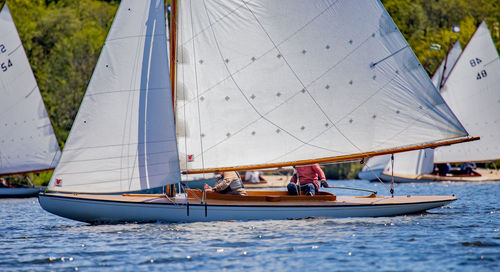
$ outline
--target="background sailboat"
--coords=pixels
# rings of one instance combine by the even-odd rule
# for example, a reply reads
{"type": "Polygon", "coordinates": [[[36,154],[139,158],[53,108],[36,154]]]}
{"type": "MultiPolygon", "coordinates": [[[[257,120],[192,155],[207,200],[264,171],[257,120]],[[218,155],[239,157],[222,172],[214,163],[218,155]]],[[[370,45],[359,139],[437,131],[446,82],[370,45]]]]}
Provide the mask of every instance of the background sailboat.
{"type": "Polygon", "coordinates": [[[239,219],[276,219],[318,216],[338,217],[395,215],[416,212],[445,205],[456,197],[337,197],[325,191],[317,197],[289,196],[284,192],[257,192],[229,199],[199,191],[173,199],[160,195],[95,195],[82,193],[109,193],[153,188],[178,183],[181,173],[195,173],[266,168],[361,158],[471,140],[466,132],[436,90],[407,43],[379,1],[290,1],[283,7],[283,2],[265,0],[248,3],[236,1],[182,1],[173,3],[176,32],[171,36],[173,61],[170,71],[175,91],[175,108],[172,101],[168,72],[163,1],[122,1],[70,134],[60,162],[49,185],[50,192],[39,197],[42,208],[58,215],[87,222],[115,221],[197,221],[239,219]]]}
{"type": "MultiPolygon", "coordinates": [[[[34,76],[9,10],[6,3],[0,13],[0,149],[0,176],[43,171],[55,168],[60,156],[60,150],[34,76]]],[[[0,196],[28,196],[38,194],[40,188],[0,188],[0,196]]]]}
{"type": "MultiPolygon", "coordinates": [[[[500,180],[500,174],[497,170],[477,169],[470,175],[456,171],[450,172],[446,175],[438,173],[432,174],[434,170],[434,163],[467,162],[474,161],[478,162],[496,160],[500,158],[500,150],[496,141],[500,135],[500,107],[498,103],[500,99],[500,64],[497,52],[485,22],[482,22],[472,37],[462,54],[458,42],[454,46],[435,74],[433,80],[442,95],[459,119],[470,133],[481,136],[481,140],[474,143],[467,143],[446,147],[435,148],[435,155],[433,150],[415,151],[395,155],[394,168],[395,181],[402,182],[408,182],[440,180],[473,181],[500,180]]],[[[391,162],[388,161],[385,172],[380,176],[384,180],[390,182],[392,170],[391,162]]]]}

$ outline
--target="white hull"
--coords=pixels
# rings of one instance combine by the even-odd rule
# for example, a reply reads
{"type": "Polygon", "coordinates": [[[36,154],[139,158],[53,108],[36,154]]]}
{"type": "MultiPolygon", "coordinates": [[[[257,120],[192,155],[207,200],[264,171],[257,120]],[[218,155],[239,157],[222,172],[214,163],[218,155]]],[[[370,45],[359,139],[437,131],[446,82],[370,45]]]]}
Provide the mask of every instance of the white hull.
{"type": "Polygon", "coordinates": [[[34,197],[38,195],[43,189],[42,187],[30,187],[28,188],[0,188],[0,198],[5,198],[24,197],[34,197]]]}
{"type": "Polygon", "coordinates": [[[351,217],[369,217],[392,216],[416,213],[443,206],[457,199],[453,196],[417,196],[364,198],[350,197],[338,197],[336,201],[315,201],[307,204],[296,202],[244,202],[240,204],[202,204],[198,201],[191,200],[188,207],[185,198],[177,198],[174,203],[157,195],[149,197],[143,196],[131,197],[116,195],[87,195],[53,194],[41,193],[39,197],[40,205],[46,210],[56,215],[75,220],[92,223],[143,222],[187,222],[233,220],[261,220],[276,219],[274,220],[314,217],[340,218],[351,217]]]}
{"type": "Polygon", "coordinates": [[[360,171],[358,174],[359,179],[367,180],[371,181],[373,180],[377,180],[380,176],[383,171],[383,168],[379,168],[381,169],[373,169],[373,171],[360,171]]]}

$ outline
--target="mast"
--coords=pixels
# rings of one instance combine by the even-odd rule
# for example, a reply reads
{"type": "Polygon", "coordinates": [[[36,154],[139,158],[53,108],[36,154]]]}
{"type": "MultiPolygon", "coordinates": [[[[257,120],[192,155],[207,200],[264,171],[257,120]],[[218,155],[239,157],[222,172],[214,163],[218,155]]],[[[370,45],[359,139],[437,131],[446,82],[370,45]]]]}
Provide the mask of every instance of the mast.
{"type": "Polygon", "coordinates": [[[176,26],[177,8],[177,0],[172,0],[170,18],[170,29],[168,30],[170,34],[170,75],[171,86],[172,98],[172,102],[175,112],[175,71],[176,65],[175,67],[176,59],[176,32],[177,24],[176,26]]]}
{"type": "Polygon", "coordinates": [[[425,144],[416,146],[400,148],[389,150],[362,153],[349,155],[309,160],[305,160],[285,163],[277,163],[267,164],[236,167],[230,167],[206,169],[194,170],[188,170],[181,172],[184,174],[194,174],[218,172],[231,171],[240,171],[260,169],[293,166],[308,165],[318,163],[327,163],[363,159],[383,155],[398,153],[428,148],[432,148],[460,143],[480,140],[480,137],[467,137],[465,138],[457,139],[434,143],[425,144]]]}

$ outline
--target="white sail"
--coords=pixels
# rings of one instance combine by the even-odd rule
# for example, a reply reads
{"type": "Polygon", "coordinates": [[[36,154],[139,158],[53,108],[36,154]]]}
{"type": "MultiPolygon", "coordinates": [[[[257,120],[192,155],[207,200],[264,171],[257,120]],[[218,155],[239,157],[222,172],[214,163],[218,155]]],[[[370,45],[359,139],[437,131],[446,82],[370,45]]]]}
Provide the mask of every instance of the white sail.
{"type": "Polygon", "coordinates": [[[462,49],[459,41],[456,41],[453,46],[447,54],[447,55],[438,68],[434,73],[432,77],[432,81],[435,87],[439,90],[446,81],[450,73],[459,57],[462,52],[462,49]]]}
{"type": "Polygon", "coordinates": [[[49,184],[49,190],[64,192],[118,192],[149,189],[180,181],[180,172],[177,151],[167,57],[164,5],[163,1],[157,0],[146,1],[122,0],[118,10],[69,136],[60,161],[49,184]]]}
{"type": "Polygon", "coordinates": [[[176,68],[176,118],[181,169],[191,170],[287,162],[330,157],[396,148],[468,135],[434,87],[409,46],[380,2],[373,0],[350,0],[282,1],[274,0],[240,1],[197,1],[185,0],[178,3],[178,16],[176,68]]]}
{"type": "Polygon", "coordinates": [[[470,134],[482,137],[479,141],[437,148],[435,156],[436,162],[486,161],[500,159],[500,147],[497,142],[500,137],[500,60],[486,24],[483,22],[476,31],[455,65],[441,91],[442,96],[470,134]]]}
{"type": "MultiPolygon", "coordinates": [[[[394,175],[416,175],[429,174],[433,172],[434,168],[434,150],[429,148],[428,149],[416,150],[408,152],[394,154],[394,175]]],[[[390,159],[384,171],[387,174],[391,174],[392,170],[392,163],[390,159]]]]}
{"type": "MultiPolygon", "coordinates": [[[[432,173],[434,169],[434,149],[423,149],[403,153],[395,154],[394,157],[394,174],[399,175],[419,175],[432,173]]],[[[435,87],[439,90],[441,86],[445,83],[448,78],[451,71],[462,52],[462,49],[459,41],[457,41],[450,50],[447,55],[433,75],[432,80],[435,87]]],[[[389,156],[384,165],[386,173],[392,173],[392,164],[389,156]]]]}
{"type": "Polygon", "coordinates": [[[34,76],[9,10],[6,3],[0,13],[0,175],[51,169],[55,167],[60,157],[60,150],[49,118],[34,76]]]}
{"type": "Polygon", "coordinates": [[[363,171],[369,171],[377,169],[384,169],[387,165],[387,164],[391,159],[391,155],[389,154],[390,155],[385,155],[373,157],[368,160],[362,170],[363,171]]]}

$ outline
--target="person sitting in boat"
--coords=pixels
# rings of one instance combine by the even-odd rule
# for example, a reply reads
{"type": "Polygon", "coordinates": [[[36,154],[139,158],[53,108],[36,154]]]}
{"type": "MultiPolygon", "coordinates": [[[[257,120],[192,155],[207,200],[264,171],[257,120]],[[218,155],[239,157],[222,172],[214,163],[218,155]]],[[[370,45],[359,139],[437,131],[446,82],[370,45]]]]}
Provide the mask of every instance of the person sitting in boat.
{"type": "Polygon", "coordinates": [[[246,171],[244,178],[244,181],[250,183],[267,183],[267,180],[263,177],[259,171],[255,171],[254,170],[250,171],[246,171]]]}
{"type": "Polygon", "coordinates": [[[3,178],[0,178],[0,187],[5,188],[9,188],[11,187],[7,181],[3,178]]]}
{"type": "Polygon", "coordinates": [[[298,195],[299,190],[305,194],[312,196],[319,192],[320,185],[318,180],[321,180],[321,186],[328,187],[325,175],[323,171],[318,164],[312,164],[314,165],[300,166],[295,167],[295,172],[291,179],[289,184],[287,185],[287,189],[290,195],[298,195]],[[300,185],[300,189],[297,185],[298,182],[300,185]]]}
{"type": "Polygon", "coordinates": [[[246,190],[245,190],[240,176],[237,172],[233,171],[229,171],[227,172],[222,172],[218,178],[216,183],[214,187],[211,187],[207,184],[205,184],[205,190],[212,190],[219,193],[223,194],[240,195],[247,195],[246,190]]]}
{"type": "Polygon", "coordinates": [[[471,163],[470,162],[466,163],[461,163],[460,168],[460,172],[467,175],[472,175],[473,173],[473,169],[477,168],[476,167],[475,163],[471,163]]]}

